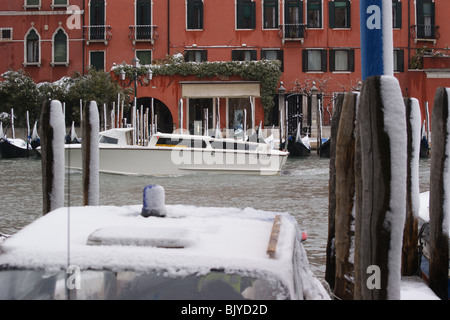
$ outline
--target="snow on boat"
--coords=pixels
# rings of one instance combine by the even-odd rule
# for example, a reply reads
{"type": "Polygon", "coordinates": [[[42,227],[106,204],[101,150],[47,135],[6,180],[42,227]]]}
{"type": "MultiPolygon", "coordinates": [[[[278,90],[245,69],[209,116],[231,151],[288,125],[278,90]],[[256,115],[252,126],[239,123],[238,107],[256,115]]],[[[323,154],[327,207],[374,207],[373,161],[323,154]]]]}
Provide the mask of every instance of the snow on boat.
{"type": "MultiPolygon", "coordinates": [[[[196,172],[235,173],[270,175],[279,174],[289,153],[273,149],[270,144],[263,142],[256,142],[196,135],[159,133],[153,134],[147,146],[133,145],[132,140],[133,128],[117,128],[101,132],[99,142],[99,172],[132,175],[160,175],[183,174],[196,172]]],[[[81,145],[66,145],[65,157],[67,165],[70,161],[70,168],[82,169],[82,160],[81,145]]]]}
{"type": "Polygon", "coordinates": [[[307,257],[302,242],[302,234],[295,219],[287,213],[278,213],[252,209],[199,207],[180,205],[164,205],[162,216],[144,214],[146,208],[152,208],[151,200],[145,205],[146,197],[144,188],[144,204],[119,207],[111,206],[70,207],[70,237],[68,237],[68,208],[59,208],[38,219],[2,243],[0,247],[0,299],[178,299],[189,300],[198,299],[219,300],[232,299],[330,299],[328,293],[309,268],[307,257]],[[68,268],[68,250],[70,250],[70,265],[68,268]],[[69,271],[70,276],[71,282],[66,278],[69,271]]]}
{"type": "Polygon", "coordinates": [[[0,139],[0,158],[25,158],[34,156],[35,154],[30,144],[25,141],[21,139],[12,139],[4,137],[0,139]]]}

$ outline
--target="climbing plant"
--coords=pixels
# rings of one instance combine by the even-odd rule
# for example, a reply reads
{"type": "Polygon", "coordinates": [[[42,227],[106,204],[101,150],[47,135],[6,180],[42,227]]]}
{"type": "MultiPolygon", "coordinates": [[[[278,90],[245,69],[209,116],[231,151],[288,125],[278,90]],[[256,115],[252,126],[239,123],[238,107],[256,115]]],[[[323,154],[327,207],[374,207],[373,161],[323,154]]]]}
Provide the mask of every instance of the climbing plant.
{"type": "MultiPolygon", "coordinates": [[[[281,75],[280,64],[279,60],[237,61],[191,62],[186,62],[181,54],[177,54],[172,56],[167,56],[160,60],[156,60],[150,65],[140,66],[138,69],[138,75],[144,75],[147,71],[149,67],[152,71],[153,75],[172,76],[176,75],[185,76],[194,76],[198,78],[227,77],[234,76],[238,76],[245,80],[254,81],[259,81],[261,86],[261,102],[267,116],[274,104],[273,98],[277,91],[279,80],[281,75]]],[[[126,74],[127,78],[132,78],[134,69],[131,65],[121,64],[114,69],[114,74],[118,76],[122,69],[126,74]]]]}

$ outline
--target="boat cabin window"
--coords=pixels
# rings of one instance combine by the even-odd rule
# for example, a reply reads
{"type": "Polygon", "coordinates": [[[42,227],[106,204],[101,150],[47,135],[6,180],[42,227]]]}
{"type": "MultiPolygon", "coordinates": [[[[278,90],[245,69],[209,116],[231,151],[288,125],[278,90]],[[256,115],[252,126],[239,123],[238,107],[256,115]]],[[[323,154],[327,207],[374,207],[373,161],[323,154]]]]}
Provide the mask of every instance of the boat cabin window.
{"type": "Polygon", "coordinates": [[[101,143],[114,144],[118,144],[118,139],[102,135],[100,138],[99,142],[101,143]]]}
{"type": "Polygon", "coordinates": [[[207,146],[206,142],[203,140],[198,139],[180,138],[172,138],[162,137],[158,139],[156,146],[167,147],[174,147],[189,148],[187,147],[194,148],[206,148],[207,146]]]}
{"type": "Polygon", "coordinates": [[[229,142],[219,141],[211,141],[211,147],[214,149],[238,150],[256,150],[256,145],[242,142],[233,142],[227,141],[229,142]]]}

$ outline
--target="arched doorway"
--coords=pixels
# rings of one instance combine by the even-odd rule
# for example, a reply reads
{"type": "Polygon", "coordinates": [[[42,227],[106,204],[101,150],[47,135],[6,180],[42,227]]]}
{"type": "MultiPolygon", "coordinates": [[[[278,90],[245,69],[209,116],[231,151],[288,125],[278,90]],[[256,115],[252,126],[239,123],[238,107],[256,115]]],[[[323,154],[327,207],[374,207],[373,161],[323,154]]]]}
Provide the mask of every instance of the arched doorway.
{"type": "MultiPolygon", "coordinates": [[[[170,111],[166,105],[161,101],[157,99],[154,99],[154,112],[157,117],[157,128],[159,132],[168,133],[173,133],[173,117],[170,111]]],[[[142,105],[144,109],[148,108],[151,114],[152,101],[152,97],[142,97],[137,99],[137,106],[140,108],[142,105]]]]}

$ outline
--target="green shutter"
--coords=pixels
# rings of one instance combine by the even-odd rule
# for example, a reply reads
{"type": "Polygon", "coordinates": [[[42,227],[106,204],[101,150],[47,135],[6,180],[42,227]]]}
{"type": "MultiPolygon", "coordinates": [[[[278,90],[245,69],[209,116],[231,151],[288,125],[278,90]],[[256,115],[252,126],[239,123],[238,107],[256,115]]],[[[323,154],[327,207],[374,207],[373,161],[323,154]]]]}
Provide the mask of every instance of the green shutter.
{"type": "Polygon", "coordinates": [[[321,71],[326,72],[327,70],[327,50],[321,50],[321,71]]]}
{"type": "Polygon", "coordinates": [[[104,52],[102,51],[98,51],[100,52],[90,52],[91,64],[92,67],[97,70],[103,70],[104,68],[104,60],[105,62],[104,56],[104,52]]]}
{"type": "Polygon", "coordinates": [[[330,1],[329,4],[329,28],[334,28],[335,26],[335,5],[334,1],[330,1]]]}
{"type": "Polygon", "coordinates": [[[308,70],[308,50],[304,49],[302,52],[302,70],[303,72],[307,72],[308,70]]]}
{"type": "Polygon", "coordinates": [[[335,50],[331,49],[329,51],[329,66],[330,70],[328,71],[332,72],[335,71],[335,50]]]}
{"type": "Polygon", "coordinates": [[[348,55],[348,71],[354,72],[355,70],[355,53],[354,49],[350,49],[348,55]]]}
{"type": "Polygon", "coordinates": [[[346,27],[349,28],[351,28],[351,3],[350,1],[346,1],[346,4],[348,16],[347,23],[346,27]]]}
{"type": "Polygon", "coordinates": [[[254,2],[250,2],[249,9],[250,7],[250,15],[251,13],[250,20],[250,27],[251,29],[255,29],[256,27],[256,3],[254,2]]]}
{"type": "Polygon", "coordinates": [[[396,5],[397,5],[396,16],[396,20],[397,24],[393,27],[400,28],[402,27],[402,4],[401,2],[397,2],[396,5]]]}

